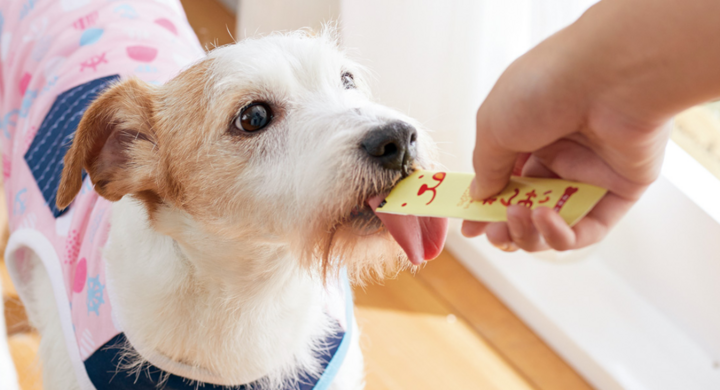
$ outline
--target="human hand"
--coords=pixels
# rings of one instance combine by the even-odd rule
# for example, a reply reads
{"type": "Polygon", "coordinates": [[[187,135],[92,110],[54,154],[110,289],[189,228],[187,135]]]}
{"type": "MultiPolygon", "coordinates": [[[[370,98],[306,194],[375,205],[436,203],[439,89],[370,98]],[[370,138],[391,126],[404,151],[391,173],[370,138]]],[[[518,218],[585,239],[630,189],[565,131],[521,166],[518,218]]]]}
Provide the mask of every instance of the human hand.
{"type": "Polygon", "coordinates": [[[504,188],[514,167],[520,167],[523,176],[554,177],[593,184],[608,189],[608,193],[587,216],[571,228],[553,210],[546,208],[530,209],[516,205],[508,207],[507,222],[493,223],[463,222],[463,234],[470,237],[485,233],[492,244],[504,250],[538,251],[547,249],[566,250],[584,247],[600,241],[639,198],[644,191],[658,176],[670,128],[664,125],[671,116],[683,109],[720,93],[720,78],[710,72],[720,66],[720,51],[695,46],[695,38],[718,31],[717,24],[706,16],[709,7],[717,7],[713,2],[698,0],[706,9],[664,0],[652,2],[644,0],[617,1],[607,0],[592,9],[576,23],[542,43],[512,64],[501,77],[477,113],[477,135],[474,162],[476,177],[470,192],[474,199],[481,200],[493,195],[504,188]],[[650,29],[667,19],[674,25],[660,31],[650,29]],[[687,17],[674,17],[684,11],[687,17]]]}
{"type": "Polygon", "coordinates": [[[564,250],[579,248],[598,242],[623,216],[658,175],[669,130],[657,122],[639,120],[631,117],[620,108],[601,101],[588,101],[588,97],[560,84],[566,81],[547,74],[531,74],[524,70],[524,63],[515,63],[500,80],[477,114],[477,143],[474,156],[476,179],[471,190],[473,198],[482,200],[504,189],[514,167],[516,174],[535,177],[555,177],[592,184],[608,189],[608,193],[589,214],[571,229],[553,209],[543,207],[532,210],[520,205],[513,205],[508,208],[508,221],[489,224],[465,221],[462,234],[473,237],[485,231],[490,242],[501,249],[510,250],[521,248],[527,251],[537,251],[549,249],[564,250]]]}

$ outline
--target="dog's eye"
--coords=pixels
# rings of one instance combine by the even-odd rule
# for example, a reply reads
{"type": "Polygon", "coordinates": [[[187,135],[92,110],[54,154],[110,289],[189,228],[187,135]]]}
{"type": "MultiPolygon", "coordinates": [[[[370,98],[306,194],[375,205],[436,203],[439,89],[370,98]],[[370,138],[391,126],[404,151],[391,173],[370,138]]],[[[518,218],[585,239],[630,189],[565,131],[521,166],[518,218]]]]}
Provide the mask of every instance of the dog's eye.
{"type": "Polygon", "coordinates": [[[270,122],[272,118],[272,113],[269,106],[264,103],[252,103],[242,109],[239,116],[235,120],[234,124],[236,128],[246,132],[256,132],[266,127],[270,122]]]}
{"type": "Polygon", "coordinates": [[[342,83],[344,88],[347,89],[352,89],[356,88],[354,78],[352,74],[348,72],[344,72],[341,77],[342,83]]]}

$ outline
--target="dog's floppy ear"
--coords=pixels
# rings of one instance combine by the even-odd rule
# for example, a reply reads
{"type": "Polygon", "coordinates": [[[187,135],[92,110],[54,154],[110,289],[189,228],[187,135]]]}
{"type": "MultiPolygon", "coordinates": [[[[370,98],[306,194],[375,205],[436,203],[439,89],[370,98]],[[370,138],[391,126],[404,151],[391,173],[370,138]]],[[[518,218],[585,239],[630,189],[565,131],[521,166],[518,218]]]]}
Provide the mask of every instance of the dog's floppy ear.
{"type": "Polygon", "coordinates": [[[153,132],[152,116],[155,95],[150,86],[136,79],[131,79],[115,85],[107,90],[89,106],[78,126],[72,145],[64,157],[64,166],[55,204],[60,208],[68,207],[82,187],[82,168],[86,170],[98,194],[111,201],[117,201],[126,194],[149,190],[154,181],[152,178],[156,159],[155,155],[156,138],[153,132]]]}

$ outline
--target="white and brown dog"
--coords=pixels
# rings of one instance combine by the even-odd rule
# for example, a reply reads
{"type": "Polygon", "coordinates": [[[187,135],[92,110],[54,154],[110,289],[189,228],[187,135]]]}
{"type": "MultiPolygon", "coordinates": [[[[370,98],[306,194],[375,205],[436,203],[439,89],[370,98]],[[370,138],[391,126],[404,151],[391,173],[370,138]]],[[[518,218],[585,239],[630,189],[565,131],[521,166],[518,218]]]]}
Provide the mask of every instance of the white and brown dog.
{"type": "Polygon", "coordinates": [[[448,223],[440,219],[390,216],[379,218],[372,212],[392,186],[416,167],[431,168],[432,142],[423,130],[402,114],[372,102],[362,69],[340,52],[330,34],[293,33],[248,40],[216,49],[178,74],[181,59],[191,57],[198,47],[175,0],[111,2],[95,0],[62,0],[40,9],[40,3],[2,0],[0,6],[5,22],[2,32],[2,69],[3,161],[13,232],[5,255],[32,322],[42,335],[41,355],[46,389],[126,389],[133,388],[362,389],[363,365],[348,282],[385,274],[437,256],[442,247],[448,223]],[[177,75],[166,82],[158,74],[177,75]]]}

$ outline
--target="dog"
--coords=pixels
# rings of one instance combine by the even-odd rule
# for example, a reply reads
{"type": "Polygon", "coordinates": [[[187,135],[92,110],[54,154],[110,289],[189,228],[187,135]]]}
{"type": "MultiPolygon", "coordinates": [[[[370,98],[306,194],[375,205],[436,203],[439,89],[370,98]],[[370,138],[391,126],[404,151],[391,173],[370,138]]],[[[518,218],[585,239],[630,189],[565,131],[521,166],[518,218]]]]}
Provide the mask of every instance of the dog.
{"type": "Polygon", "coordinates": [[[32,324],[42,335],[40,350],[44,386],[49,389],[206,388],[219,389],[363,389],[363,363],[349,285],[418,265],[440,254],[447,229],[447,220],[374,214],[374,210],[393,186],[415,169],[434,167],[434,146],[426,131],[409,117],[372,101],[365,70],[342,53],[331,31],[276,34],[217,48],[186,66],[180,64],[202,53],[176,0],[135,1],[63,0],[49,3],[2,1],[0,7],[5,25],[2,30],[3,164],[12,232],[5,255],[32,324]]]}

